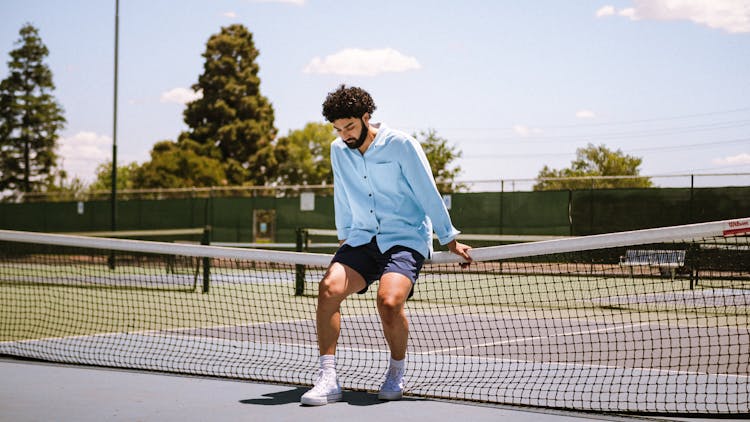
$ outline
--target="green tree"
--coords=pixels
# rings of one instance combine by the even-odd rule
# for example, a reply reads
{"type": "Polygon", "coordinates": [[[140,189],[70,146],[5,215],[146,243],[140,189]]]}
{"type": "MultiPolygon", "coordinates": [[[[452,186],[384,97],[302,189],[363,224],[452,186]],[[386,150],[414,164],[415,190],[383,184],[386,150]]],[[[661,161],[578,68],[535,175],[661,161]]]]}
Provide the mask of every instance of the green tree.
{"type": "MultiPolygon", "coordinates": [[[[264,161],[268,156],[258,152],[271,145],[277,131],[274,125],[274,110],[270,103],[260,92],[259,66],[256,62],[259,53],[254,44],[252,34],[243,25],[235,24],[221,29],[221,32],[210,37],[203,55],[205,59],[204,70],[192,90],[202,93],[202,97],[188,104],[184,113],[184,120],[190,129],[179,137],[178,143],[193,141],[212,150],[217,149],[228,183],[264,185],[267,181],[266,174],[269,165],[264,161]]],[[[212,157],[216,152],[210,151],[212,157]]]]}
{"type": "Polygon", "coordinates": [[[20,29],[20,39],[15,43],[18,47],[10,52],[9,71],[7,78],[0,82],[0,192],[43,192],[54,177],[54,171],[57,165],[56,142],[65,122],[62,109],[55,100],[51,93],[54,89],[52,73],[44,61],[49,52],[43,43],[37,29],[29,23],[20,29]]]}
{"type": "Polygon", "coordinates": [[[420,143],[429,161],[434,179],[438,188],[441,193],[450,193],[459,192],[466,189],[464,184],[455,181],[462,171],[461,167],[453,163],[462,156],[462,152],[449,144],[445,138],[440,137],[434,129],[429,129],[413,135],[420,143]]]}
{"type": "Polygon", "coordinates": [[[50,175],[47,180],[45,196],[40,197],[47,201],[68,201],[76,199],[83,195],[87,189],[86,184],[76,176],[69,180],[66,170],[58,170],[50,175]]]}
{"type": "Polygon", "coordinates": [[[612,151],[604,145],[596,146],[590,143],[587,147],[576,149],[576,159],[572,161],[570,168],[552,169],[545,165],[537,176],[538,183],[534,185],[533,190],[554,190],[604,188],[644,188],[653,186],[649,177],[616,178],[594,178],[598,176],[638,176],[640,172],[638,168],[642,162],[641,158],[626,155],[620,150],[612,151]]]}
{"type": "Polygon", "coordinates": [[[332,124],[310,122],[303,129],[291,131],[285,136],[278,139],[273,145],[261,152],[268,158],[263,159],[268,164],[270,176],[278,185],[308,185],[331,184],[333,180],[330,158],[330,145],[336,137],[332,124]]]}
{"type": "MultiPolygon", "coordinates": [[[[117,190],[133,189],[137,188],[135,181],[136,176],[140,170],[140,166],[136,161],[131,163],[117,167],[117,190]]],[[[95,172],[96,176],[95,181],[88,186],[89,191],[111,191],[112,173],[112,161],[107,161],[97,166],[95,172]]]]}
{"type": "Polygon", "coordinates": [[[154,145],[151,152],[151,160],[139,167],[133,176],[133,186],[140,188],[171,188],[204,187],[227,185],[225,169],[218,157],[214,157],[206,153],[206,147],[190,140],[184,140],[178,144],[172,141],[161,141],[154,145]]]}

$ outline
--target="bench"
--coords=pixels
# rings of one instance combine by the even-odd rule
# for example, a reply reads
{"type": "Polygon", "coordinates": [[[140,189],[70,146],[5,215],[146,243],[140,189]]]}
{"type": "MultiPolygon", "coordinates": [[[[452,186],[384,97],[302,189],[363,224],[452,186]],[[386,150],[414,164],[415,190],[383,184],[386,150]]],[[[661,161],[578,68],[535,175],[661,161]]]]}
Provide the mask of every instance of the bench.
{"type": "Polygon", "coordinates": [[[677,269],[683,267],[685,263],[686,250],[627,250],[626,255],[620,258],[620,266],[630,266],[632,275],[632,267],[637,266],[643,266],[658,267],[661,275],[665,276],[669,275],[673,280],[677,269]]]}

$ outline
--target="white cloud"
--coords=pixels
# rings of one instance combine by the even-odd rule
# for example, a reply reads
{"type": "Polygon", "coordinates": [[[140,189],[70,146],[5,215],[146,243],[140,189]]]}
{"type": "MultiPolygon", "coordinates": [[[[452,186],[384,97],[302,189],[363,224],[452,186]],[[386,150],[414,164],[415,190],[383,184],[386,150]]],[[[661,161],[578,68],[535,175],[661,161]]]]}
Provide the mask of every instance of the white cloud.
{"type": "Polygon", "coordinates": [[[531,128],[527,126],[523,125],[514,125],[512,129],[517,134],[522,137],[527,137],[535,135],[538,135],[542,133],[542,130],[537,128],[531,128]]]}
{"type": "Polygon", "coordinates": [[[580,110],[575,113],[575,117],[583,119],[593,118],[597,115],[592,111],[588,110],[580,110]]]}
{"type": "Polygon", "coordinates": [[[196,92],[190,89],[178,87],[168,91],[161,94],[160,102],[165,103],[170,103],[185,104],[200,98],[202,98],[202,92],[196,92]]]}
{"type": "Polygon", "coordinates": [[[713,159],[712,163],[716,165],[728,166],[739,165],[750,165],[750,154],[746,153],[742,153],[737,155],[721,158],[713,159]]]}
{"type": "MultiPolygon", "coordinates": [[[[750,3],[746,0],[633,0],[634,7],[622,9],[616,14],[635,20],[643,19],[658,20],[686,20],[715,29],[720,29],[732,33],[745,33],[750,32],[750,3]]],[[[599,9],[596,13],[597,17],[612,16],[615,9],[611,6],[606,6],[599,9]]]]}
{"type": "Polygon", "coordinates": [[[232,19],[234,19],[238,17],[237,13],[236,13],[233,11],[227,11],[229,12],[224,12],[222,15],[225,17],[232,19]]]}
{"type": "Polygon", "coordinates": [[[612,5],[608,5],[602,7],[596,11],[596,17],[598,17],[611,16],[615,14],[615,9],[612,5]]]}
{"type": "Polygon", "coordinates": [[[617,14],[620,16],[628,18],[632,20],[637,20],[639,19],[636,14],[636,10],[633,8],[624,8],[626,9],[621,9],[617,14]]]}
{"type": "Polygon", "coordinates": [[[348,48],[323,58],[315,57],[306,65],[303,71],[309,73],[366,76],[374,76],[382,73],[399,72],[420,69],[421,65],[416,58],[407,56],[392,48],[376,49],[369,50],[353,48],[348,48]]]}
{"type": "Polygon", "coordinates": [[[104,135],[99,135],[93,132],[84,131],[76,134],[71,137],[60,138],[58,142],[58,153],[62,160],[62,166],[68,174],[69,179],[77,177],[84,181],[94,181],[96,167],[102,163],[111,160],[112,152],[112,139],[104,135]]]}

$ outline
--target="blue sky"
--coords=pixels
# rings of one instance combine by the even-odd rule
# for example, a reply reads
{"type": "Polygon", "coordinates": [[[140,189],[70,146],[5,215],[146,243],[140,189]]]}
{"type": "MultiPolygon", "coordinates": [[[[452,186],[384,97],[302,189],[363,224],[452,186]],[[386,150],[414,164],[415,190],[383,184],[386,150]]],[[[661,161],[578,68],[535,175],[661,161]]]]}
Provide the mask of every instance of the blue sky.
{"type": "MultiPolygon", "coordinates": [[[[261,91],[273,104],[280,136],[321,118],[320,105],[326,93],[341,83],[359,85],[371,92],[378,107],[373,119],[411,133],[432,128],[463,152],[461,180],[533,179],[544,165],[557,168],[569,166],[577,148],[599,143],[643,158],[642,175],[750,172],[750,0],[638,0],[434,1],[218,0],[121,0],[120,7],[118,162],[145,161],[154,142],[175,138],[186,127],[182,119],[183,103],[197,95],[189,89],[202,72],[204,43],[224,26],[240,22],[252,32],[259,55],[261,91]]],[[[68,122],[59,145],[67,171],[90,181],[97,164],[111,159],[115,0],[3,0],[0,4],[0,79],[7,75],[8,52],[14,48],[22,25],[28,21],[37,27],[50,52],[47,62],[54,74],[55,96],[63,107],[68,122]]],[[[750,185],[750,177],[733,177],[717,182],[750,185]]],[[[683,180],[656,179],[661,186],[690,184],[683,180]]]]}

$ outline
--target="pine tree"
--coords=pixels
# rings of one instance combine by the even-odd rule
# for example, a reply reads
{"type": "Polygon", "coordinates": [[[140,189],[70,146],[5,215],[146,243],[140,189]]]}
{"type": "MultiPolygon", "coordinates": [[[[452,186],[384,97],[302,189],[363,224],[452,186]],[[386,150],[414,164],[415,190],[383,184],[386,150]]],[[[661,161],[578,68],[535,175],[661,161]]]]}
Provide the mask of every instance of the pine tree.
{"type": "Polygon", "coordinates": [[[211,148],[218,148],[229,185],[248,184],[262,185],[266,183],[267,164],[265,160],[266,155],[258,152],[271,145],[277,131],[274,125],[274,111],[272,105],[260,92],[259,66],[256,62],[259,52],[255,47],[251,33],[243,25],[235,24],[221,29],[220,33],[210,37],[203,55],[205,59],[204,70],[192,90],[202,93],[202,97],[188,104],[183,118],[190,130],[180,135],[179,144],[189,140],[211,148]]]}
{"type": "Polygon", "coordinates": [[[29,23],[20,29],[20,39],[16,42],[17,48],[10,52],[9,74],[0,84],[0,192],[41,192],[54,180],[57,158],[55,151],[57,139],[65,123],[62,109],[51,94],[54,88],[51,71],[43,61],[49,52],[43,43],[37,29],[29,23]]]}

